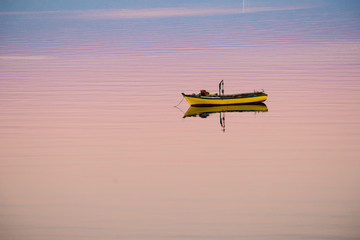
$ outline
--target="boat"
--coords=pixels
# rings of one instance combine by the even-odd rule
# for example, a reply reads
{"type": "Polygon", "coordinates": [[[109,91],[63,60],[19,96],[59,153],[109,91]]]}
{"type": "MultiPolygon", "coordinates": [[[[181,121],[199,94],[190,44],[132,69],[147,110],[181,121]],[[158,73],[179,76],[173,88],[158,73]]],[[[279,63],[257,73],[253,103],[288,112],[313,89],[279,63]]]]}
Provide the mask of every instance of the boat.
{"type": "Polygon", "coordinates": [[[222,80],[219,84],[219,94],[210,94],[205,90],[201,90],[199,94],[189,94],[181,93],[191,106],[199,106],[230,105],[247,104],[260,103],[266,101],[268,95],[263,91],[256,91],[248,93],[244,93],[225,95],[224,92],[224,81],[222,80]]]}
{"type": "Polygon", "coordinates": [[[268,112],[268,110],[267,106],[263,103],[257,103],[255,104],[250,104],[232,105],[210,106],[190,106],[188,110],[184,114],[183,118],[190,117],[195,117],[200,116],[198,117],[205,118],[209,116],[209,115],[214,113],[235,112],[268,112]]]}

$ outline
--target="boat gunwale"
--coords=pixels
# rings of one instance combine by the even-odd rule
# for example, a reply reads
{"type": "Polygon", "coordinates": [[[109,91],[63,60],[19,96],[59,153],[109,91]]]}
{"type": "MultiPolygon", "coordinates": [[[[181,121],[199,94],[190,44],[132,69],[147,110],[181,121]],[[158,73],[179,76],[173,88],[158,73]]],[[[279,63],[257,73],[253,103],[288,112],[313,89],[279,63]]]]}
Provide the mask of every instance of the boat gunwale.
{"type": "Polygon", "coordinates": [[[193,94],[189,95],[189,94],[182,93],[183,96],[185,97],[189,97],[201,99],[212,100],[233,99],[248,98],[249,98],[265,96],[269,96],[266,93],[262,92],[256,92],[254,93],[246,93],[236,94],[212,96],[204,96],[193,94]]]}

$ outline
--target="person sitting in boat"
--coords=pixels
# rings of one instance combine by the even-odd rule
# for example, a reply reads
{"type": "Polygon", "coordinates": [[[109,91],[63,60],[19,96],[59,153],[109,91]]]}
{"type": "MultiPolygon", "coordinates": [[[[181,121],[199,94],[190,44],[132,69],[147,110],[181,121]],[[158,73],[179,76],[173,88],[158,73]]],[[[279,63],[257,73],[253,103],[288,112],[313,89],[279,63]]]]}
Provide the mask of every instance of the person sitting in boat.
{"type": "Polygon", "coordinates": [[[210,95],[208,94],[210,93],[205,90],[200,90],[200,94],[201,96],[205,96],[210,95]]]}

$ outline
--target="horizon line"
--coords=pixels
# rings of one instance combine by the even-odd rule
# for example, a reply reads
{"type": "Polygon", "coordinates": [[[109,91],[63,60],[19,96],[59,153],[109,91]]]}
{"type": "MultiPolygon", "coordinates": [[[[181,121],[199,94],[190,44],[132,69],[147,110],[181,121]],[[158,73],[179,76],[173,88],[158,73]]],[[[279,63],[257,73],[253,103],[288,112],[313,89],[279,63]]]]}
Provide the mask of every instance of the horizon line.
{"type": "Polygon", "coordinates": [[[58,17],[83,19],[94,20],[136,19],[159,18],[184,17],[207,16],[242,14],[261,12],[282,11],[286,11],[306,9],[317,7],[317,6],[300,6],[295,7],[264,7],[240,8],[184,8],[180,7],[168,8],[153,8],[131,9],[120,9],[78,10],[66,10],[44,11],[28,11],[20,12],[22,11],[8,12],[0,12],[0,16],[9,15],[54,15],[58,17]]]}

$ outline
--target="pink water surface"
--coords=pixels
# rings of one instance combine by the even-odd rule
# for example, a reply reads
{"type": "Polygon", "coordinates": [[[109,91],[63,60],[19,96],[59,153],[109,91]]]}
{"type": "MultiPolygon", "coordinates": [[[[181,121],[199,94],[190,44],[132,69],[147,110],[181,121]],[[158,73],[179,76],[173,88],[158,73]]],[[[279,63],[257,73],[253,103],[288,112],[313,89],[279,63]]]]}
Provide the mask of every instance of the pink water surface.
{"type": "Polygon", "coordinates": [[[189,20],[180,18],[167,22],[163,19],[107,20],[96,21],[52,18],[46,24],[38,18],[15,16],[0,16],[11,21],[4,22],[0,63],[0,135],[0,238],[5,239],[68,239],[356,239],[360,237],[360,81],[359,35],[355,32],[357,16],[337,13],[332,23],[324,12],[316,18],[310,10],[299,10],[288,15],[264,13],[223,17],[195,17],[189,20]],[[245,92],[264,89],[270,96],[266,102],[268,112],[226,112],[226,131],[222,131],[218,112],[206,118],[182,118],[189,105],[184,101],[176,108],[172,107],[182,99],[181,92],[192,93],[204,89],[215,93],[222,78],[227,93],[245,92]],[[338,19],[347,24],[347,29],[338,30],[338,19]]]}

